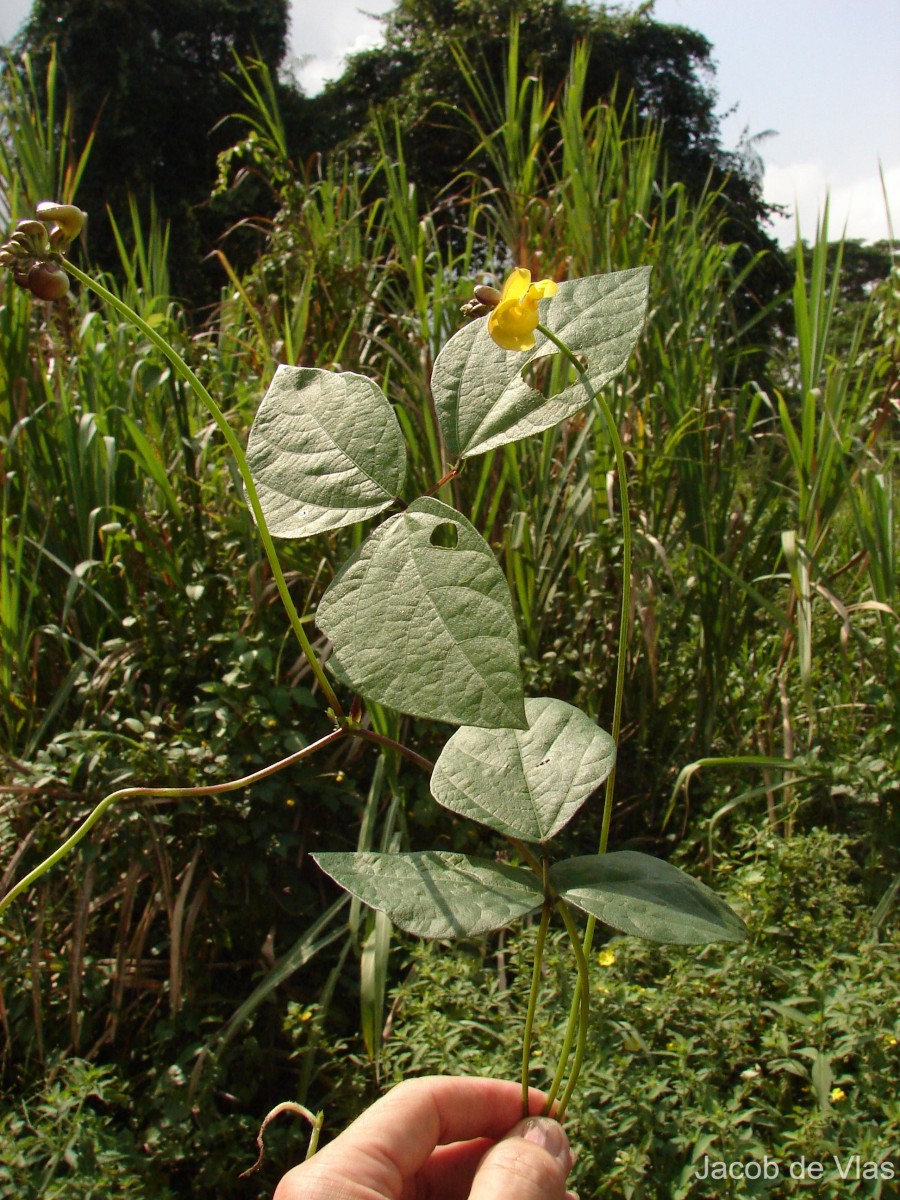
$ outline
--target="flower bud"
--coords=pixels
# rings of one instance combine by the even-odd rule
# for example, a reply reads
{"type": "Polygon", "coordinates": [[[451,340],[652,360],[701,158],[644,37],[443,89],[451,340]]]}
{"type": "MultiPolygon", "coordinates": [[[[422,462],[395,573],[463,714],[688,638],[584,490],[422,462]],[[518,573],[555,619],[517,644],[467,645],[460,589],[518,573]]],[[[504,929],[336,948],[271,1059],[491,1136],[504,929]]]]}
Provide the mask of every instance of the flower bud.
{"type": "Polygon", "coordinates": [[[43,201],[37,205],[36,212],[39,219],[46,223],[55,223],[63,232],[69,243],[79,235],[83,227],[85,215],[80,209],[73,205],[61,204],[51,201],[43,201]]]}
{"type": "Polygon", "coordinates": [[[13,237],[17,238],[24,237],[36,254],[46,250],[48,242],[47,227],[39,221],[34,219],[27,219],[18,222],[13,237]]]}
{"type": "Polygon", "coordinates": [[[41,300],[48,301],[58,300],[65,296],[69,289],[69,280],[65,271],[57,264],[50,262],[35,264],[28,272],[26,285],[35,297],[41,300]]]}

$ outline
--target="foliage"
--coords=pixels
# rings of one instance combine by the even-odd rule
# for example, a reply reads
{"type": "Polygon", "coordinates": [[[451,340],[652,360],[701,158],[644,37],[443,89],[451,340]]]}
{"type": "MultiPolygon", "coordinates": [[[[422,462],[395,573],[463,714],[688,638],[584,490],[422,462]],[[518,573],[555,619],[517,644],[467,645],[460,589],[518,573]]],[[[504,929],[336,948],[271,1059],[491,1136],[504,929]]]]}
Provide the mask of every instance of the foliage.
{"type": "Polygon", "coordinates": [[[142,220],[147,221],[151,198],[165,222],[172,222],[172,266],[177,288],[199,299],[202,274],[198,264],[229,221],[203,208],[216,179],[216,154],[228,145],[230,132],[221,125],[234,108],[235,56],[257,56],[277,71],[286,51],[288,0],[146,0],[126,6],[107,0],[37,0],[19,40],[38,68],[53,54],[71,104],[72,137],[77,145],[93,139],[90,159],[82,180],[80,203],[92,215],[89,244],[94,261],[110,268],[118,259],[113,234],[105,218],[108,207],[119,221],[128,210],[130,196],[139,198],[142,220]]]}
{"type": "Polygon", "coordinates": [[[21,1101],[0,1118],[0,1195],[8,1200],[48,1200],[59,1197],[93,1200],[109,1194],[143,1200],[168,1200],[172,1196],[137,1149],[129,1128],[130,1102],[125,1084],[110,1070],[70,1056],[54,1067],[42,1092],[21,1101]]]}
{"type": "MultiPolygon", "coordinates": [[[[583,1074],[584,1099],[571,1119],[570,1136],[579,1150],[572,1186],[589,1196],[674,1197],[804,1195],[809,1185],[788,1178],[788,1163],[802,1156],[827,1163],[827,1178],[836,1179],[835,1154],[843,1164],[855,1153],[866,1163],[889,1157],[900,1133],[897,1086],[900,1075],[896,918],[876,935],[859,862],[866,846],[816,827],[786,839],[745,827],[737,832],[735,852],[720,864],[718,883],[750,923],[751,939],[741,946],[688,950],[648,947],[640,942],[616,937],[592,957],[591,987],[599,1002],[592,1017],[589,1058],[583,1074]],[[754,1188],[748,1181],[697,1181],[705,1155],[728,1162],[773,1158],[782,1168],[778,1185],[754,1188]]],[[[514,1031],[527,999],[535,929],[485,945],[409,945],[407,969],[390,997],[390,1026],[381,1061],[382,1087],[414,1074],[459,1073],[505,1077],[516,1071],[518,1052],[514,1031]]],[[[329,1127],[335,1130],[360,1103],[366,1064],[343,1042],[331,1048],[329,1127]]],[[[546,952],[544,982],[537,1019],[544,1041],[561,1036],[560,1009],[571,987],[564,946],[553,942],[546,952]]],[[[850,1195],[888,1197],[893,1186],[856,1178],[840,1187],[850,1195]]]]}
{"type": "Polygon", "coordinates": [[[328,85],[312,111],[320,110],[327,129],[327,145],[335,145],[363,131],[371,111],[396,100],[412,118],[403,146],[411,174],[425,191],[435,194],[448,182],[447,168],[465,161],[462,116],[471,108],[472,98],[458,60],[470,62],[485,88],[497,96],[505,69],[511,27],[517,30],[524,72],[541,76],[548,94],[553,96],[564,82],[576,43],[588,40],[591,48],[585,94],[590,105],[611,95],[617,81],[622,99],[635,92],[638,110],[667,123],[667,146],[683,169],[690,152],[708,163],[716,148],[714,97],[703,76],[710,72],[711,45],[699,33],[654,21],[647,13],[623,14],[558,0],[523,3],[501,0],[480,3],[402,0],[383,18],[383,45],[352,56],[343,76],[328,85]],[[440,155],[428,128],[436,119],[442,127],[440,155]]]}
{"type": "MultiPolygon", "coordinates": [[[[693,200],[715,192],[725,224],[723,240],[736,245],[741,267],[754,262],[754,293],[766,303],[787,285],[779,251],[763,229],[767,212],[751,163],[724,151],[720,142],[712,83],[711,44],[697,31],[656,21],[648,4],[629,11],[564,0],[449,0],[400,0],[384,18],[383,45],[351,56],[343,74],[308,103],[308,134],[300,156],[350,143],[359,158],[371,160],[378,151],[378,136],[371,115],[402,114],[402,150],[409,176],[433,206],[442,198],[452,214],[460,171],[483,178],[490,194],[500,188],[500,202],[542,200],[540,189],[526,187],[510,196],[504,180],[491,171],[494,147],[486,140],[472,147],[470,125],[480,126],[495,145],[503,143],[502,128],[519,107],[531,107],[530,133],[541,139],[540,153],[553,159],[565,151],[565,141],[550,140],[540,124],[565,92],[574,58],[583,54],[584,74],[579,97],[585,114],[599,105],[612,108],[621,119],[632,104],[638,117],[659,127],[663,154],[656,183],[679,179],[693,200]],[[767,250],[765,259],[753,261],[760,250],[767,250]]],[[[507,241],[521,264],[526,257],[515,238],[507,241]]]]}
{"type": "MultiPolygon", "coordinates": [[[[826,1127],[802,1090],[811,1040],[783,1018],[790,1068],[740,1083],[713,1054],[724,1012],[743,1013],[738,1047],[752,1069],[760,1044],[750,1009],[759,977],[775,1003],[826,992],[838,970],[860,1024],[883,1021],[865,971],[889,994],[882,953],[846,925],[878,902],[886,941],[897,897],[896,481],[897,272],[876,288],[854,321],[845,322],[838,253],[824,231],[792,267],[799,339],[769,347],[748,313],[747,278],[723,229],[715,190],[697,198],[662,166],[660,131],[626,104],[585,106],[577,55],[566,87],[555,97],[515,70],[497,108],[469,106],[458,122],[484,163],[459,182],[456,241],[440,233],[448,216],[414,185],[394,126],[382,120],[370,158],[292,164],[275,94],[255,67],[240,76],[258,133],[250,168],[281,205],[260,258],[247,273],[222,256],[229,283],[206,328],[192,330],[172,298],[165,224],[118,218],[122,251],[106,284],[184,353],[243,437],[278,364],[354,370],[383,388],[408,444],[407,499],[446,473],[429,385],[438,350],[456,331],[474,279],[499,281],[511,260],[558,279],[652,265],[649,327],[625,372],[604,389],[626,450],[636,531],[623,729],[612,845],[657,846],[675,774],[687,761],[729,755],[745,760],[727,774],[707,764],[679,796],[668,844],[693,836],[729,862],[737,819],[757,822],[771,869],[743,911],[785,931],[739,952],[615,951],[630,973],[615,989],[623,1024],[670,1003],[656,970],[676,969],[677,1021],[701,1001],[685,1066],[641,1023],[654,1055],[627,1049],[624,1032],[602,1024],[592,1035],[610,1059],[587,1066],[607,1107],[612,1086],[628,1108],[584,1136],[586,1147],[622,1141],[623,1161],[604,1164],[632,1187],[647,1143],[668,1180],[662,1140],[679,1138],[682,1171],[701,1127],[730,1147],[741,1105],[764,1104],[756,1144],[810,1146],[826,1127]],[[801,930],[783,913],[794,877],[799,908],[815,897],[831,841],[804,856],[792,831],[813,820],[854,836],[853,892],[827,887],[801,930]],[[784,963],[792,942],[826,968],[814,994],[800,951],[784,963]],[[748,765],[749,756],[794,760],[795,773],[748,765]],[[830,949],[814,940],[829,921],[830,949]],[[788,978],[764,973],[770,958],[788,978]]],[[[216,784],[302,748],[328,729],[314,713],[316,686],[274,615],[275,585],[226,459],[200,407],[151,342],[76,291],[54,310],[0,284],[0,373],[0,665],[3,766],[0,825],[3,892],[67,836],[108,789],[137,782],[216,784]]],[[[234,794],[122,801],[87,837],[70,866],[18,901],[2,928],[3,1113],[11,1121],[20,1097],[43,1091],[55,1055],[72,1050],[114,1070],[132,1105],[128,1138],[150,1147],[159,1186],[180,1195],[251,1195],[235,1178],[250,1162],[261,1113],[288,1094],[325,1108],[333,1131],[373,1095],[385,1006],[379,998],[385,934],[357,905],[334,911],[309,850],[388,851],[415,837],[445,853],[492,854],[479,828],[434,804],[419,773],[359,742],[234,794]]],[[[442,488],[441,500],[467,513],[497,557],[513,597],[527,695],[556,696],[604,724],[612,711],[622,544],[610,453],[594,424],[577,412],[557,428],[484,454],[442,488]]],[[[460,1065],[498,1073],[518,1069],[492,1054],[514,1025],[506,1008],[474,1009],[465,967],[502,994],[501,980],[440,949],[423,1011],[450,1047],[478,1034],[486,1049],[460,1065]]],[[[281,549],[287,583],[304,621],[365,531],[342,527],[281,549]]],[[[858,1144],[852,1122],[896,1118],[867,1108],[838,1060],[829,1068],[850,1101],[832,1104],[841,1150],[858,1144]]],[[[372,706],[370,731],[437,753],[446,732],[372,706]]],[[[872,1079],[872,1101],[893,1094],[896,1069],[869,1041],[847,1070],[872,1079]]],[[[278,1167],[299,1157],[296,1130],[272,1128],[270,1165],[257,1194],[270,1194],[278,1167]]],[[[556,835],[563,854],[593,853],[598,825],[590,803],[580,824],[556,835]]],[[[442,1066],[439,1049],[413,1042],[385,1073],[442,1066]]],[[[47,141],[55,179],[75,181],[80,145],[47,141]]],[[[554,1041],[560,1011],[546,996],[542,1041],[554,1041]]],[[[28,124],[29,100],[17,156],[45,143],[28,124]]],[[[414,1023],[417,1009],[408,989],[392,1020],[414,1023]]],[[[507,982],[523,996],[527,983],[505,954],[507,982]]],[[[2,166],[4,195],[13,195],[17,159],[2,166]]],[[[43,149],[26,179],[44,177],[43,149]]]]}

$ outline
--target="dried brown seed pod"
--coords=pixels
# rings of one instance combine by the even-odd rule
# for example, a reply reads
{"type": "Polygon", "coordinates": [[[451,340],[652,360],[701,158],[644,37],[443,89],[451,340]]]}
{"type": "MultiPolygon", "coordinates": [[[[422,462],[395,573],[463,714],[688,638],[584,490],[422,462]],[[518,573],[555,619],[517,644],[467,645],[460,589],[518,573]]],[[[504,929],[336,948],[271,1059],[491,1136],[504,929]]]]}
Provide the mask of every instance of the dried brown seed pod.
{"type": "Polygon", "coordinates": [[[474,296],[480,303],[488,307],[494,307],[500,303],[501,299],[501,293],[494,287],[487,285],[479,285],[474,288],[474,296]]]}

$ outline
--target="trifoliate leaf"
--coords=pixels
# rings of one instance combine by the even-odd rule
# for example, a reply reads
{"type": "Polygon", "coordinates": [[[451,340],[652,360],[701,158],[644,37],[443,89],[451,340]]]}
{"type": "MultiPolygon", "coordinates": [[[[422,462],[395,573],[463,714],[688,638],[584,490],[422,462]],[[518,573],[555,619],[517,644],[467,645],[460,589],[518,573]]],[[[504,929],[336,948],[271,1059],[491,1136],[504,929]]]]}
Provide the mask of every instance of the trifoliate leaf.
{"type": "Polygon", "coordinates": [[[394,410],[376,383],[360,375],[281,365],[277,371],[252,424],[247,447],[247,460],[271,534],[285,538],[305,537],[368,519],[388,507],[402,491],[406,467],[405,444],[394,410]]]}
{"type": "Polygon", "coordinates": [[[550,867],[552,885],[566,901],[616,930],[654,942],[685,945],[743,941],[747,937],[744,923],[711,889],[664,860],[633,851],[621,851],[598,856],[587,856],[570,859],[550,867]]]}
{"type": "Polygon", "coordinates": [[[362,853],[324,853],[312,855],[322,869],[346,890],[366,904],[385,913],[397,926],[415,935],[428,938],[471,936],[497,929],[541,905],[543,898],[539,882],[530,870],[447,852],[391,854],[362,853]]]}
{"type": "Polygon", "coordinates": [[[432,498],[422,498],[377,528],[342,568],[318,604],[317,623],[334,644],[331,663],[338,677],[366,698],[416,716],[466,725],[524,728],[526,724],[516,624],[507,582],[487,543],[459,512],[432,498]]]}
{"type": "MultiPolygon", "coordinates": [[[[525,378],[539,359],[558,354],[557,348],[538,331],[534,349],[525,353],[505,351],[489,336],[486,316],[465,326],[446,343],[436,360],[432,380],[432,390],[443,435],[451,459],[470,457],[551,427],[587,406],[589,399],[578,379],[549,400],[525,378]]],[[[556,296],[539,304],[540,321],[586,363],[585,371],[591,387],[598,390],[624,369],[642,328],[647,310],[650,267],[605,274],[560,283],[556,296]]]]}
{"type": "Polygon", "coordinates": [[[526,730],[461,728],[448,740],[437,761],[431,779],[431,792],[437,802],[460,815],[480,822],[502,833],[533,842],[546,842],[572,818],[587,798],[608,777],[615,759],[614,741],[584,713],[563,701],[549,698],[534,698],[524,701],[528,726],[526,730]]]}

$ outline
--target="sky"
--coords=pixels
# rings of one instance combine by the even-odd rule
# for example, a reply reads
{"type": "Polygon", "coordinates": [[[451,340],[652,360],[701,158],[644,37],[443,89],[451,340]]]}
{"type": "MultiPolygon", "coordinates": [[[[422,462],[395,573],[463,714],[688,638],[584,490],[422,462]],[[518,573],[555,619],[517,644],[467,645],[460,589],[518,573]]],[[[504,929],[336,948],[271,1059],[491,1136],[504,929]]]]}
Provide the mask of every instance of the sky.
{"type": "MultiPolygon", "coordinates": [[[[895,235],[900,236],[900,0],[656,0],[654,15],[660,21],[685,25],[703,33],[712,44],[723,145],[733,150],[743,132],[767,135],[757,143],[765,164],[764,198],[789,209],[788,217],[772,222],[771,232],[786,246],[794,241],[798,215],[802,237],[811,241],[828,193],[830,197],[829,231],[869,241],[888,236],[889,229],[878,165],[883,169],[895,235]]],[[[307,94],[314,94],[325,80],[339,76],[345,55],[377,44],[381,28],[377,15],[393,8],[392,0],[291,0],[291,68],[307,94]]],[[[14,35],[30,9],[30,0],[0,0],[0,42],[14,35]]]]}

